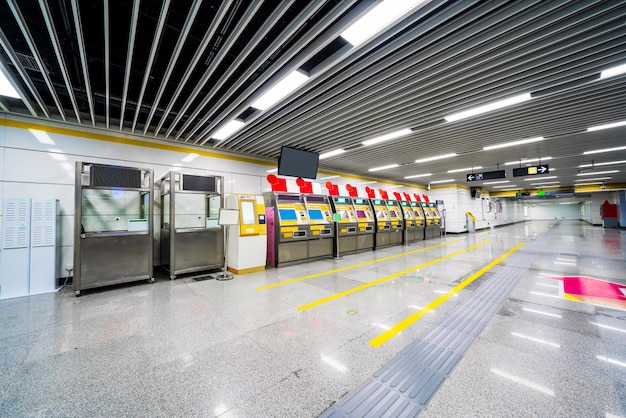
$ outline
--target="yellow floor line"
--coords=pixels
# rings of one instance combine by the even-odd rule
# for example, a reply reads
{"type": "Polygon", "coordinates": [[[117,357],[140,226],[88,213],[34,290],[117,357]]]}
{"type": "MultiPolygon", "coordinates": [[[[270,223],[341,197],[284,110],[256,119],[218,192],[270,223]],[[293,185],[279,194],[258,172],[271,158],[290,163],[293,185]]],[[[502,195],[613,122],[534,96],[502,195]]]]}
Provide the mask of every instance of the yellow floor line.
{"type": "Polygon", "coordinates": [[[384,344],[410,326],[424,315],[435,309],[472,282],[498,264],[521,247],[524,243],[522,242],[517,245],[460,283],[448,292],[431,302],[423,308],[415,312],[392,327],[368,342],[374,347],[379,347],[384,344]]]}
{"type": "Polygon", "coordinates": [[[282,281],[281,282],[256,288],[256,290],[264,290],[309,279],[352,269],[381,262],[400,257],[405,256],[450,244],[461,241],[466,238],[461,238],[455,240],[449,241],[435,245],[394,255],[389,256],[378,259],[340,268],[293,279],[282,281]]]}
{"type": "Polygon", "coordinates": [[[311,308],[328,302],[357,292],[409,273],[422,268],[429,266],[471,250],[491,242],[487,240],[467,248],[430,261],[410,268],[363,285],[355,287],[346,291],[338,293],[333,295],[299,307],[297,309],[301,311],[304,311],[311,308]]]}
{"type": "Polygon", "coordinates": [[[266,286],[257,287],[256,290],[263,290],[298,282],[309,279],[313,279],[316,277],[326,276],[327,274],[331,274],[356,268],[378,263],[396,258],[418,253],[421,251],[432,250],[433,248],[442,247],[445,245],[452,244],[456,242],[462,241],[466,238],[461,238],[450,241],[444,242],[440,244],[429,246],[431,247],[420,248],[416,250],[408,251],[404,253],[396,254],[374,260],[367,261],[349,266],[343,267],[337,269],[324,271],[320,273],[311,274],[311,275],[283,281],[278,283],[269,284],[266,286]]]}

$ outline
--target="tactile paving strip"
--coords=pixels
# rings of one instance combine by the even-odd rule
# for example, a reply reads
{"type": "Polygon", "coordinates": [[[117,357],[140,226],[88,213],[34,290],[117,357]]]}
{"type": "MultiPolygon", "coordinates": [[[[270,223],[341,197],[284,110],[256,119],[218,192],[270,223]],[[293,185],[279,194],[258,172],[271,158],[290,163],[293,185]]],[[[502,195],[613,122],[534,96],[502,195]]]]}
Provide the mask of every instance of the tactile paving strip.
{"type": "Polygon", "coordinates": [[[548,241],[553,230],[551,228],[530,245],[514,254],[506,265],[478,288],[471,296],[456,307],[437,325],[408,346],[394,358],[358,387],[344,396],[320,416],[324,418],[355,417],[415,417],[419,415],[460,360],[466,351],[500,307],[548,241]]]}

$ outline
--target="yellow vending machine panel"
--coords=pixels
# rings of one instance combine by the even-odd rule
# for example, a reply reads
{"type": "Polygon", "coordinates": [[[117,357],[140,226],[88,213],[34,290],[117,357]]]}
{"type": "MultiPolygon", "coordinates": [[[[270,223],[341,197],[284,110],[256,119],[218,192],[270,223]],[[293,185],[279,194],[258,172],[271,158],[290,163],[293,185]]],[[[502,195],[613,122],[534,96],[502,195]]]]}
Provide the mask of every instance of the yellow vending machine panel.
{"type": "Polygon", "coordinates": [[[386,203],[388,210],[390,218],[390,245],[398,245],[403,243],[404,226],[404,222],[402,210],[398,200],[386,200],[386,203]]]}
{"type": "Polygon", "coordinates": [[[435,229],[437,228],[434,224],[434,217],[430,207],[427,202],[421,202],[421,206],[424,213],[425,219],[425,239],[430,239],[435,237],[435,229]]]}
{"type": "Polygon", "coordinates": [[[429,207],[433,216],[433,225],[437,228],[433,230],[433,237],[437,238],[441,236],[442,230],[441,218],[441,214],[438,208],[435,203],[431,202],[429,202],[429,207]]]}
{"type": "Polygon", "coordinates": [[[267,245],[267,231],[265,206],[263,197],[259,195],[238,194],[226,196],[225,205],[227,209],[237,209],[239,213],[239,225],[228,226],[228,241],[227,245],[228,257],[228,270],[236,274],[244,274],[264,270],[266,265],[267,245]]]}
{"type": "Polygon", "coordinates": [[[407,244],[416,241],[416,232],[417,232],[415,216],[413,210],[411,206],[411,202],[402,200],[404,201],[400,201],[403,214],[405,227],[404,232],[404,243],[407,244]]]}
{"type": "Polygon", "coordinates": [[[421,202],[410,202],[413,214],[415,221],[415,225],[416,229],[415,238],[417,240],[425,240],[425,216],[421,206],[421,202]]]}
{"type": "Polygon", "coordinates": [[[328,197],[323,195],[304,195],[305,205],[308,213],[310,234],[308,245],[308,259],[313,259],[329,257],[333,257],[334,231],[333,214],[328,197]]]}
{"type": "Polygon", "coordinates": [[[391,220],[385,200],[381,199],[370,199],[370,201],[374,211],[376,219],[375,248],[385,247],[391,245],[390,229],[391,231],[391,220]]]}
{"type": "Polygon", "coordinates": [[[269,228],[268,235],[268,263],[276,267],[287,263],[304,262],[308,257],[308,241],[310,237],[310,223],[302,194],[297,193],[279,192],[269,192],[264,195],[269,228]]]}
{"type": "Polygon", "coordinates": [[[337,230],[335,235],[337,252],[336,256],[348,253],[353,253],[357,251],[357,229],[358,225],[355,208],[351,197],[341,196],[331,196],[330,199],[337,224],[337,230]]]}
{"type": "Polygon", "coordinates": [[[376,220],[368,199],[355,197],[354,196],[353,201],[357,219],[358,226],[357,233],[357,251],[368,250],[372,250],[374,247],[374,240],[376,220]]]}

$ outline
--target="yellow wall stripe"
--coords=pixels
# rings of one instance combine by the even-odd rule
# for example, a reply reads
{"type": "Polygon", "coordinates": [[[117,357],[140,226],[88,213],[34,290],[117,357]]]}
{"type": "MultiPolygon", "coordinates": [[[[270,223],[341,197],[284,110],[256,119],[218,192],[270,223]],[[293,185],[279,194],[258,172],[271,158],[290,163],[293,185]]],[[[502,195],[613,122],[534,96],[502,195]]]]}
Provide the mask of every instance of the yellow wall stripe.
{"type": "Polygon", "coordinates": [[[459,251],[447,255],[410,268],[363,285],[333,295],[310,303],[297,308],[298,310],[303,311],[339,298],[345,296],[352,294],[395,278],[425,267],[429,266],[471,250],[477,248],[490,242],[490,240],[487,240],[480,243],[459,251]]]}
{"type": "Polygon", "coordinates": [[[297,282],[326,275],[361,267],[396,258],[432,249],[457,242],[461,241],[465,238],[458,239],[419,249],[390,256],[353,265],[340,268],[293,279],[287,280],[257,288],[256,290],[263,290],[297,282]]]}
{"type": "Polygon", "coordinates": [[[415,312],[388,330],[382,333],[368,342],[374,347],[379,347],[384,344],[410,326],[425,314],[435,309],[472,282],[498,264],[522,246],[525,242],[522,242],[517,245],[460,283],[452,289],[428,304],[423,308],[415,312]]]}

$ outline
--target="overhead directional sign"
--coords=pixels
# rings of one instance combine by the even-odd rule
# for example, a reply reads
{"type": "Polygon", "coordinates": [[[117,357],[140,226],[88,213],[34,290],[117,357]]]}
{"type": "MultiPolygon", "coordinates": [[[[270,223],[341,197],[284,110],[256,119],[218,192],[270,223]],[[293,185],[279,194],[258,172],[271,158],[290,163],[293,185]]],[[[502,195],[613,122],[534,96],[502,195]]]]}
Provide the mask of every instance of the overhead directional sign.
{"type": "Polygon", "coordinates": [[[520,168],[513,168],[513,176],[515,177],[531,175],[549,174],[549,165],[545,164],[547,165],[532,166],[520,168]]]}
{"type": "Polygon", "coordinates": [[[479,181],[496,179],[505,178],[505,170],[497,170],[499,171],[494,171],[479,173],[472,173],[466,174],[466,178],[468,182],[473,181],[479,181]]]}

